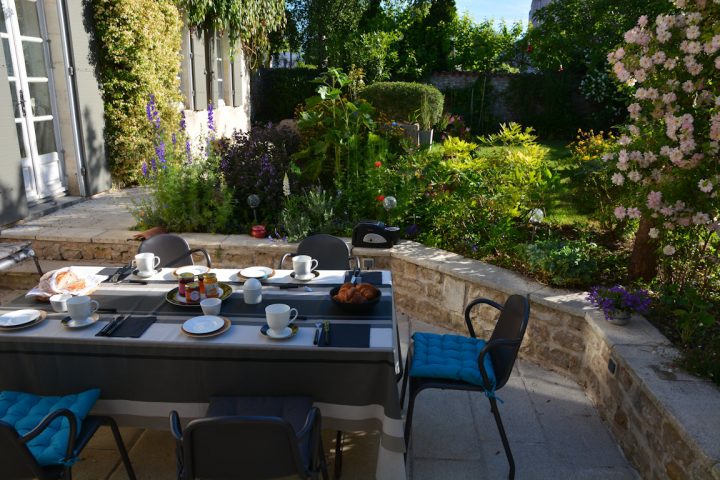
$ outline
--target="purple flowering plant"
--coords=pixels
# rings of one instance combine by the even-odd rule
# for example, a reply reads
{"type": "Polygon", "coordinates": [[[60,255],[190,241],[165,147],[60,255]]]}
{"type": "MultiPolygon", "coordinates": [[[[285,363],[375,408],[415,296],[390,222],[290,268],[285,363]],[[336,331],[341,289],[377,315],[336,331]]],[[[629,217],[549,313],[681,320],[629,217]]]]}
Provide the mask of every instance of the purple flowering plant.
{"type": "Polygon", "coordinates": [[[606,319],[610,320],[623,313],[633,313],[644,314],[648,312],[651,304],[650,296],[647,290],[641,289],[632,290],[619,285],[615,285],[611,287],[597,286],[593,286],[590,290],[586,298],[590,301],[592,305],[601,309],[606,319]]]}
{"type": "Polygon", "coordinates": [[[147,120],[152,126],[155,155],[140,164],[141,180],[147,189],[147,195],[143,195],[134,200],[131,212],[138,221],[138,227],[147,228],[160,225],[171,231],[196,232],[226,232],[234,229],[235,205],[232,188],[228,186],[224,173],[221,169],[212,107],[208,108],[209,134],[193,139],[188,133],[185,115],[182,111],[178,131],[172,131],[161,120],[155,97],[151,95],[146,107],[147,120]]]}

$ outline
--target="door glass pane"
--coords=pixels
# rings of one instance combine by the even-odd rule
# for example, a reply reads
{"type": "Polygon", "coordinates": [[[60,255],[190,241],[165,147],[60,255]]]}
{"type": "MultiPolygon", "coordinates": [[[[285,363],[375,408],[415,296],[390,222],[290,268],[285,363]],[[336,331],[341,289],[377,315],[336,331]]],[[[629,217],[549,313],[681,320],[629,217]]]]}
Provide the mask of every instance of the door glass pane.
{"type": "Polygon", "coordinates": [[[16,0],[16,4],[19,26],[21,35],[27,36],[40,37],[41,33],[36,1],[32,0],[16,0]]]}
{"type": "Polygon", "coordinates": [[[16,84],[14,80],[9,82],[10,87],[11,99],[13,107],[13,114],[15,118],[20,118],[22,115],[20,106],[18,102],[17,95],[16,84]]]}
{"type": "Polygon", "coordinates": [[[3,38],[2,40],[4,59],[7,66],[8,76],[14,76],[14,68],[10,48],[9,42],[9,38],[3,38]]]}
{"type": "Polygon", "coordinates": [[[50,99],[49,85],[48,82],[29,82],[30,98],[33,113],[35,116],[52,115],[50,99]]]}
{"type": "Polygon", "coordinates": [[[47,73],[45,69],[44,54],[42,43],[23,41],[22,43],[25,60],[26,69],[28,77],[47,77],[47,73]]]}
{"type": "Polygon", "coordinates": [[[5,23],[5,19],[4,10],[0,4],[0,32],[3,33],[7,33],[7,28],[5,23]]]}
{"type": "Polygon", "coordinates": [[[20,149],[20,154],[21,158],[25,158],[27,156],[25,148],[25,142],[23,137],[23,133],[22,124],[18,123],[16,123],[16,127],[18,142],[20,149]]]}
{"type": "Polygon", "coordinates": [[[53,120],[45,120],[43,121],[35,121],[34,123],[38,154],[41,155],[57,151],[56,148],[53,124],[53,120]]]}

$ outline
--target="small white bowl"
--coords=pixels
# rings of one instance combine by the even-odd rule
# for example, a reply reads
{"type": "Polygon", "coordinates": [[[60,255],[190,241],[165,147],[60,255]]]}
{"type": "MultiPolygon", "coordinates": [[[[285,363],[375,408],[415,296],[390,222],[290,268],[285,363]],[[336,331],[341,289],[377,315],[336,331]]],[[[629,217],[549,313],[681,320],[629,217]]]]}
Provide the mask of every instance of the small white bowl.
{"type": "Polygon", "coordinates": [[[205,315],[209,315],[216,316],[220,314],[222,304],[222,300],[219,298],[206,298],[201,301],[200,304],[202,310],[205,315]]]}
{"type": "Polygon", "coordinates": [[[49,299],[53,309],[57,312],[67,312],[67,300],[73,297],[69,294],[55,294],[49,299]]]}

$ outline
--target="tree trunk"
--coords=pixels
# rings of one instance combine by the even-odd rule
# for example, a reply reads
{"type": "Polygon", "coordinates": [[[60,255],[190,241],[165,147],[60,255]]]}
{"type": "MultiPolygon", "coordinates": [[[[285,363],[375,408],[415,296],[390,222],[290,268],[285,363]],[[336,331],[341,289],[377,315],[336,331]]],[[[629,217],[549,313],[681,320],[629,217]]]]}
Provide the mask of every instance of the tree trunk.
{"type": "Polygon", "coordinates": [[[650,282],[657,274],[657,265],[658,261],[657,254],[657,241],[649,237],[649,232],[653,225],[651,220],[644,217],[640,221],[639,227],[635,237],[633,248],[630,260],[629,273],[630,279],[635,280],[641,279],[650,282]]]}

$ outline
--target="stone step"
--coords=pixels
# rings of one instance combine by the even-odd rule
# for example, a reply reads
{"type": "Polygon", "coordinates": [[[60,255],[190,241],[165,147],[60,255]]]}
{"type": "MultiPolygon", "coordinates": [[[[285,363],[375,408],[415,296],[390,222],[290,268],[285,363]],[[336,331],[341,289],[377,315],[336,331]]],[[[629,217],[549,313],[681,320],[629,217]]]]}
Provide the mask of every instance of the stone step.
{"type": "MultiPolygon", "coordinates": [[[[28,290],[34,287],[38,284],[40,277],[33,262],[29,260],[17,264],[8,269],[0,272],[0,288],[12,290],[28,290]]],[[[101,264],[104,266],[120,266],[124,264],[110,261],[86,260],[81,259],[69,261],[51,260],[40,259],[40,265],[43,271],[46,272],[69,266],[96,265],[101,264]]]]}

